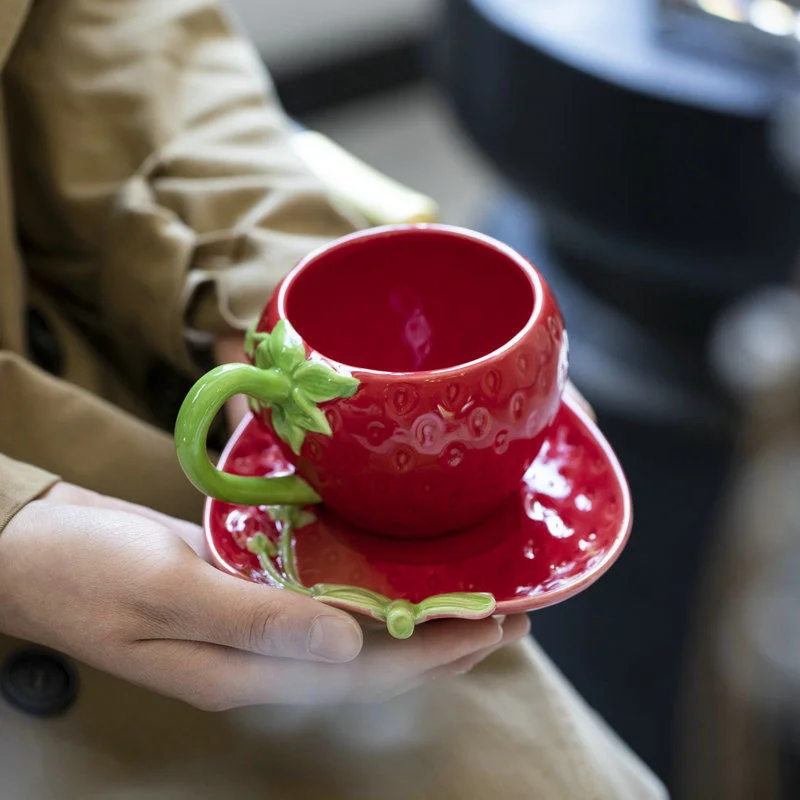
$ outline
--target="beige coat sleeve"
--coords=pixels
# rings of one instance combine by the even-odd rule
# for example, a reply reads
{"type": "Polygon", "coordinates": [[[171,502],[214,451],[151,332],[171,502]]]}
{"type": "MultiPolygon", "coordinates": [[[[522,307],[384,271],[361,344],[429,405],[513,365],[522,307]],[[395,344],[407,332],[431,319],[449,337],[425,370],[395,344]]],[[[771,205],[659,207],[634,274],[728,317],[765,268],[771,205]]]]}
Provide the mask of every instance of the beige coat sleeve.
{"type": "Polygon", "coordinates": [[[244,329],[260,310],[278,280],[309,250],[364,223],[338,209],[291,145],[290,127],[254,48],[237,31],[214,0],[61,0],[35,4],[6,70],[6,79],[18,218],[26,262],[35,279],[59,292],[91,326],[100,319],[101,335],[137,344],[179,366],[193,367],[186,345],[186,330],[210,334],[244,329]]]}
{"type": "Polygon", "coordinates": [[[0,350],[0,407],[3,422],[0,431],[0,530],[16,511],[55,482],[57,476],[64,480],[95,491],[153,508],[170,515],[194,521],[201,520],[203,498],[185,478],[177,461],[172,437],[86,391],[48,374],[17,355],[0,350]]]}
{"type": "Polygon", "coordinates": [[[17,512],[30,502],[38,497],[58,481],[58,477],[41,469],[11,459],[0,453],[0,533],[17,512]]]}

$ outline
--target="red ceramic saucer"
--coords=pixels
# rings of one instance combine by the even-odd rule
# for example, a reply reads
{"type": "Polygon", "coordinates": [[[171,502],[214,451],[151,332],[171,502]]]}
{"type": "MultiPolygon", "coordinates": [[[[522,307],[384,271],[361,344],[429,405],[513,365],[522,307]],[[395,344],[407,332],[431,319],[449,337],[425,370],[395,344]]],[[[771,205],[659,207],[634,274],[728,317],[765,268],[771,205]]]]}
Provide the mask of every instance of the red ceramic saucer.
{"type": "MultiPolygon", "coordinates": [[[[504,614],[524,612],[558,603],[584,590],[610,568],[626,545],[633,519],[628,485],[616,456],[592,420],[570,398],[565,398],[540,452],[525,475],[520,477],[520,491],[489,519],[472,528],[430,540],[402,541],[382,538],[350,526],[321,507],[314,509],[317,518],[294,532],[294,567],[302,585],[345,584],[377,592],[391,599],[418,603],[433,595],[458,592],[492,593],[497,603],[492,613],[504,614]]],[[[248,539],[261,532],[277,543],[279,530],[266,508],[236,506],[215,500],[207,500],[204,522],[209,550],[220,569],[254,582],[271,583],[257,556],[248,549],[248,539]]],[[[292,471],[267,431],[251,416],[241,423],[221,457],[219,468],[230,473],[254,477],[292,471]]]]}

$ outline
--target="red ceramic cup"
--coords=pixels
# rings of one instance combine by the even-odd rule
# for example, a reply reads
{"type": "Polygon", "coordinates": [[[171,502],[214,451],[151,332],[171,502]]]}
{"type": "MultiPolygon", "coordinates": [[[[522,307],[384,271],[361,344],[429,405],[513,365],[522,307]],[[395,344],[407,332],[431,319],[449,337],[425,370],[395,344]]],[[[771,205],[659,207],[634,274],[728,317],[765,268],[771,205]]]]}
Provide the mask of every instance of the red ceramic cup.
{"type": "Polygon", "coordinates": [[[252,505],[302,504],[318,500],[353,524],[387,537],[426,538],[475,524],[496,510],[520,485],[559,406],[567,374],[567,336],[557,303],[536,269],[511,248],[478,233],[441,225],[403,225],[372,229],[342,238],[304,258],[277,288],[247,345],[255,365],[226,365],[201,379],[184,402],[176,431],[178,453],[187,475],[204,493],[229,502],[252,505]],[[205,436],[212,417],[226,399],[237,392],[248,393],[263,424],[270,428],[297,472],[292,476],[254,478],[226,475],[213,469],[205,457],[205,436]]]}

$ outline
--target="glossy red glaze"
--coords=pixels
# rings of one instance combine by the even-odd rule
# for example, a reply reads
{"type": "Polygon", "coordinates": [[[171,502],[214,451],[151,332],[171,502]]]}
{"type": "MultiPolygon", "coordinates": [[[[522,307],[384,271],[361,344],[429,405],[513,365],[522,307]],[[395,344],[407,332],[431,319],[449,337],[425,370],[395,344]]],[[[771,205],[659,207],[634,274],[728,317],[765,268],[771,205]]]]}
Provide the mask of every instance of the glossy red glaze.
{"type": "MultiPolygon", "coordinates": [[[[372,535],[354,528],[321,507],[317,521],[295,533],[295,550],[301,581],[309,586],[319,582],[349,584],[377,591],[393,599],[407,599],[415,603],[433,594],[464,591],[492,592],[498,602],[496,613],[519,613],[559,602],[586,588],[605,572],[621,553],[629,534],[632,517],[629,490],[618,461],[598,430],[580,409],[565,400],[529,471],[518,479],[516,492],[492,517],[471,529],[425,541],[400,541],[372,535]]],[[[229,573],[257,582],[267,582],[257,560],[245,547],[247,538],[260,531],[276,538],[274,526],[262,508],[234,506],[210,499],[206,504],[205,524],[208,546],[216,562],[229,573]]],[[[264,427],[251,418],[241,425],[219,463],[225,471],[245,475],[267,475],[292,469],[264,427]]]]}
{"type": "Polygon", "coordinates": [[[567,340],[560,311],[549,289],[532,266],[514,251],[480,234],[446,227],[425,225],[373,229],[340,240],[303,260],[277,290],[260,321],[259,330],[270,332],[281,318],[288,320],[302,338],[310,355],[360,380],[356,396],[324,405],[334,436],[308,435],[298,460],[284,447],[284,455],[323,498],[327,506],[362,528],[398,538],[424,538],[465,527],[489,516],[518,488],[519,477],[531,463],[558,408],[566,378],[567,340]]]}

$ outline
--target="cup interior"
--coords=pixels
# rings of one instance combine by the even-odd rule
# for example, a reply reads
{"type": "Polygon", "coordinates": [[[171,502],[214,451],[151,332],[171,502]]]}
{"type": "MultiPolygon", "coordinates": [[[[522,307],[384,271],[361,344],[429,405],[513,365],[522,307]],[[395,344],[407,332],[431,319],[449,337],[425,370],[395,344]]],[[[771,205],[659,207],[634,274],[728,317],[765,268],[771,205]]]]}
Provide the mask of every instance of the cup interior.
{"type": "Polygon", "coordinates": [[[287,282],[283,301],[285,314],[305,342],[326,357],[353,368],[386,372],[418,372],[453,368],[491,354],[515,337],[529,322],[537,305],[533,271],[522,258],[484,238],[448,229],[414,228],[388,230],[346,239],[310,258],[287,282]]]}

